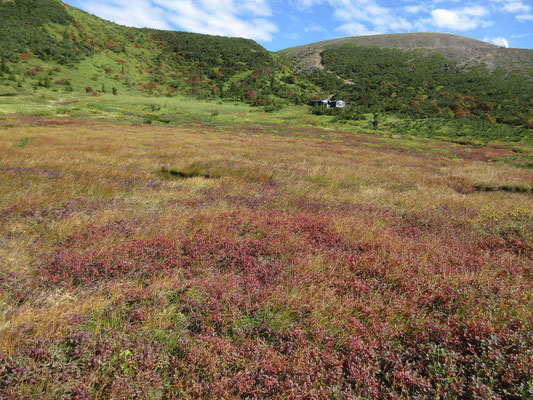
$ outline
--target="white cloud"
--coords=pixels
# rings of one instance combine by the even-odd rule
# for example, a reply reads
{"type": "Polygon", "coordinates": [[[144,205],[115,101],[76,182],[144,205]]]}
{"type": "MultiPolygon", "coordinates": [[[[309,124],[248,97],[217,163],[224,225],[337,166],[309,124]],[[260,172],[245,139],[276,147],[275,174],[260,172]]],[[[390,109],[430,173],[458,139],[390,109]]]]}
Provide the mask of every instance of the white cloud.
{"type": "Polygon", "coordinates": [[[306,32],[324,32],[327,30],[323,27],[315,24],[311,24],[311,25],[305,27],[304,30],[306,32]]]}
{"type": "Polygon", "coordinates": [[[267,41],[271,41],[273,33],[277,32],[276,26],[265,19],[259,18],[254,18],[247,20],[240,18],[233,1],[223,1],[217,5],[211,1],[202,1],[193,3],[192,1],[181,1],[155,0],[171,11],[168,17],[170,21],[188,31],[218,35],[245,37],[267,41]]]}
{"type": "Polygon", "coordinates": [[[268,17],[272,16],[272,11],[270,6],[266,0],[243,0],[245,1],[240,1],[238,7],[242,7],[243,9],[248,11],[255,15],[260,16],[268,17]]]}
{"type": "Polygon", "coordinates": [[[299,10],[302,11],[307,10],[318,4],[324,3],[322,1],[318,0],[291,0],[290,3],[299,10]]]}
{"type": "Polygon", "coordinates": [[[510,36],[511,38],[515,39],[519,39],[531,36],[531,33],[524,33],[520,34],[514,34],[510,36]]]}
{"type": "Polygon", "coordinates": [[[423,11],[427,10],[427,7],[423,5],[419,5],[415,6],[405,6],[404,9],[407,13],[413,14],[417,14],[423,11]]]}
{"type": "Polygon", "coordinates": [[[274,33],[278,32],[277,27],[271,22],[263,18],[272,14],[269,4],[264,0],[201,0],[197,1],[185,0],[152,0],[170,11],[168,18],[173,23],[186,30],[193,32],[249,38],[265,41],[271,41],[274,33]]]}
{"type": "Polygon", "coordinates": [[[406,19],[400,16],[394,9],[381,6],[374,0],[327,0],[334,9],[334,18],[346,22],[338,28],[345,32],[381,32],[381,33],[401,30],[406,31],[413,29],[413,24],[406,19]]]}
{"type": "Polygon", "coordinates": [[[109,1],[99,0],[87,0],[82,3],[85,9],[102,17],[118,23],[131,26],[169,29],[173,26],[193,32],[238,37],[242,37],[265,41],[271,41],[274,33],[278,32],[277,26],[266,18],[273,16],[268,0],[144,0],[113,0],[109,1]]]}
{"type": "Polygon", "coordinates": [[[503,37],[496,37],[494,38],[484,38],[483,41],[495,44],[496,45],[508,48],[509,46],[508,40],[503,37]]]}
{"type": "Polygon", "coordinates": [[[329,4],[333,9],[334,18],[343,22],[336,30],[352,35],[359,35],[375,33],[406,32],[414,30],[430,30],[467,31],[479,28],[486,28],[492,25],[489,10],[503,10],[511,12],[521,12],[525,15],[517,16],[519,21],[528,21],[532,17],[527,10],[531,8],[521,0],[491,0],[481,3],[477,1],[464,7],[450,8],[444,8],[444,3],[449,4],[458,3],[462,0],[397,1],[393,6],[384,6],[386,0],[290,0],[291,4],[299,10],[307,11],[319,4],[329,4]],[[412,17],[419,14],[426,14],[426,17],[412,17]]]}
{"type": "Polygon", "coordinates": [[[378,4],[378,0],[290,0],[289,3],[299,11],[309,11],[314,7],[318,5],[329,4],[333,9],[333,18],[344,22],[336,30],[355,35],[359,32],[365,32],[365,34],[371,34],[367,32],[389,32],[397,30],[410,30],[414,26],[406,19],[399,16],[397,12],[392,8],[383,7],[378,4]]]}
{"type": "Polygon", "coordinates": [[[360,23],[356,22],[350,22],[342,25],[335,30],[340,31],[350,36],[356,36],[373,35],[380,34],[381,32],[369,30],[366,26],[360,23]]]}
{"type": "Polygon", "coordinates": [[[126,4],[120,0],[109,0],[104,2],[99,0],[82,1],[83,9],[104,19],[123,25],[138,27],[148,27],[162,29],[170,29],[170,26],[165,19],[165,11],[159,7],[152,5],[149,0],[131,0],[126,4]]]}
{"type": "Polygon", "coordinates": [[[485,7],[481,6],[472,6],[468,7],[465,7],[459,10],[466,15],[479,17],[488,15],[489,13],[487,9],[485,7]]]}
{"type": "Polygon", "coordinates": [[[531,11],[531,6],[527,5],[520,1],[513,1],[511,2],[506,3],[502,6],[502,10],[507,12],[514,13],[527,13],[531,11]]]}
{"type": "Polygon", "coordinates": [[[465,31],[474,29],[478,27],[487,27],[491,25],[491,22],[482,18],[488,16],[489,14],[488,10],[481,6],[473,6],[455,10],[439,9],[431,10],[431,18],[422,22],[430,24],[443,29],[449,29],[455,31],[465,31]]]}
{"type": "Polygon", "coordinates": [[[286,37],[292,40],[296,40],[301,38],[299,37],[301,37],[299,33],[292,33],[284,35],[286,37]]]}
{"type": "Polygon", "coordinates": [[[533,21],[533,14],[526,14],[524,15],[520,15],[516,16],[516,19],[521,22],[529,21],[533,21]]]}

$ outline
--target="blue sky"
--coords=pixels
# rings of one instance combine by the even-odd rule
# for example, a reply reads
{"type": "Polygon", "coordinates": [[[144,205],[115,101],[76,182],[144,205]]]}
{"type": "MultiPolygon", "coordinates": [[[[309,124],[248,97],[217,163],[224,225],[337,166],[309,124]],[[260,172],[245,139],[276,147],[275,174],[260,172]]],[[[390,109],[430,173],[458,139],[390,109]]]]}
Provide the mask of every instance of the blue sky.
{"type": "Polygon", "coordinates": [[[340,37],[405,32],[442,32],[462,35],[508,47],[533,48],[533,0],[486,0],[482,1],[436,0],[418,1],[406,0],[190,0],[65,0],[69,4],[123,25],[178,30],[254,39],[270,50],[274,51],[303,44],[340,37]]]}

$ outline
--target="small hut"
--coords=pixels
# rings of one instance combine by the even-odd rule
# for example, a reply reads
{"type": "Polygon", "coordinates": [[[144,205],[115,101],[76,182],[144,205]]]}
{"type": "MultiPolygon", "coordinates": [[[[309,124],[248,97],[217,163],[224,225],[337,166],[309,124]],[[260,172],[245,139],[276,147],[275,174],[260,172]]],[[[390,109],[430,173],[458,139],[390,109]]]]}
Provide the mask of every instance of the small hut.
{"type": "Polygon", "coordinates": [[[321,100],[316,100],[312,101],[312,106],[317,107],[324,107],[329,108],[330,106],[330,101],[327,99],[319,99],[321,100]]]}
{"type": "Polygon", "coordinates": [[[336,108],[342,108],[346,106],[346,105],[345,101],[341,100],[330,100],[329,103],[329,107],[336,108]]]}

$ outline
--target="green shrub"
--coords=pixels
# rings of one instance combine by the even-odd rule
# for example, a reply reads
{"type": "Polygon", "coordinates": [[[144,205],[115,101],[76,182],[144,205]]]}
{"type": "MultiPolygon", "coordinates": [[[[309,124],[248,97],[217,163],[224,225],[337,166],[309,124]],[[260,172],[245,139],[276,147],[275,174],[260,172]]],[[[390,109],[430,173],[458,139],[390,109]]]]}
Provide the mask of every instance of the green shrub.
{"type": "Polygon", "coordinates": [[[23,137],[25,138],[21,138],[20,141],[14,144],[13,145],[14,148],[25,148],[29,143],[29,137],[23,137]]]}
{"type": "Polygon", "coordinates": [[[276,111],[280,111],[283,107],[282,105],[278,103],[273,103],[275,104],[270,104],[266,106],[265,106],[264,110],[268,113],[272,113],[276,111]]]}

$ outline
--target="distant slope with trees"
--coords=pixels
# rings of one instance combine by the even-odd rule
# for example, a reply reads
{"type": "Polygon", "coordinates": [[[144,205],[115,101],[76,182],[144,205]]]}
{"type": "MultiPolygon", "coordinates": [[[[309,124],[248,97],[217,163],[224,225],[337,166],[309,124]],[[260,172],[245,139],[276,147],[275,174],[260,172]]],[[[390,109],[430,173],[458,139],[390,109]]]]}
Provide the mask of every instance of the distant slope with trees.
{"type": "Polygon", "coordinates": [[[349,108],[337,112],[333,121],[346,122],[380,114],[381,126],[395,132],[450,137],[473,137],[485,140],[530,140],[533,121],[533,50],[507,49],[460,36],[434,33],[395,34],[345,38],[311,44],[273,53],[252,40],[189,33],[125,27],[106,21],[56,0],[0,0],[0,95],[21,91],[45,89],[60,92],[80,92],[96,96],[100,93],[126,94],[144,96],[190,96],[203,99],[222,99],[245,102],[272,111],[289,104],[306,104],[312,99],[333,95],[348,102],[349,108]]]}
{"type": "Polygon", "coordinates": [[[467,131],[477,131],[486,139],[502,138],[516,140],[526,139],[531,136],[533,125],[533,50],[507,49],[452,34],[413,34],[381,35],[366,37],[338,39],[285,50],[280,53],[291,59],[295,67],[305,72],[314,83],[359,109],[361,113],[368,112],[400,116],[402,120],[395,123],[399,130],[438,132],[443,134],[460,136],[467,131]],[[503,52],[510,56],[502,57],[503,52]]]}
{"type": "Polygon", "coordinates": [[[229,98],[254,104],[268,106],[307,101],[317,90],[307,79],[295,77],[293,68],[285,58],[269,52],[252,40],[187,33],[125,27],[106,21],[56,0],[0,0],[0,58],[0,83],[17,88],[40,87],[72,91],[86,91],[89,95],[107,91],[119,94],[124,92],[157,95],[189,95],[202,98],[229,98]]]}

